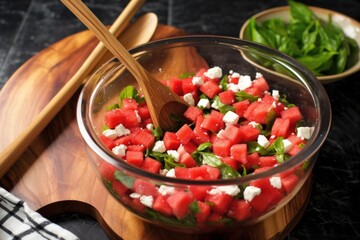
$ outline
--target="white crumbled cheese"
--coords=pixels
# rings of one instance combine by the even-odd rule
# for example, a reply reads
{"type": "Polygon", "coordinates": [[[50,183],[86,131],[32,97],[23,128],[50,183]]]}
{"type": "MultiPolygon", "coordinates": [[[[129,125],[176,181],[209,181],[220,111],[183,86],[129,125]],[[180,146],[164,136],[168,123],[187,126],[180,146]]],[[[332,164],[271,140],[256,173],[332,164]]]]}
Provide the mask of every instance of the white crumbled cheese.
{"type": "Polygon", "coordinates": [[[152,208],[152,207],[154,200],[153,196],[149,196],[151,195],[147,196],[144,195],[140,197],[140,202],[144,205],[148,207],[152,208]]]}
{"type": "Polygon", "coordinates": [[[258,72],[256,72],[256,73],[255,77],[256,79],[262,77],[264,76],[260,73],[258,72]]]}
{"type": "Polygon", "coordinates": [[[275,135],[271,135],[270,138],[271,139],[275,139],[277,137],[275,135]]]}
{"type": "Polygon", "coordinates": [[[173,194],[175,192],[175,188],[170,186],[162,185],[161,185],[158,190],[160,194],[164,196],[169,194],[173,194]]]}
{"type": "Polygon", "coordinates": [[[270,144],[270,143],[267,138],[263,135],[259,134],[261,135],[258,135],[257,142],[258,144],[265,148],[267,148],[270,144]]]}
{"type": "Polygon", "coordinates": [[[102,134],[108,138],[113,139],[117,138],[118,136],[118,135],[115,129],[107,129],[103,131],[102,134]]]}
{"type": "Polygon", "coordinates": [[[155,152],[165,153],[164,152],[166,151],[166,147],[165,146],[164,141],[159,141],[161,140],[157,141],[156,141],[152,150],[155,152]]]}
{"type": "Polygon", "coordinates": [[[210,108],[210,103],[209,99],[205,98],[201,98],[198,103],[197,106],[200,108],[210,108]]]}
{"type": "Polygon", "coordinates": [[[184,101],[188,103],[188,104],[193,106],[194,104],[195,106],[195,101],[192,94],[191,93],[187,93],[184,95],[183,96],[184,101]]]}
{"type": "Polygon", "coordinates": [[[240,117],[239,116],[239,115],[232,111],[227,111],[222,120],[226,123],[232,124],[236,124],[238,121],[240,117]]]}
{"type": "Polygon", "coordinates": [[[239,91],[239,87],[238,84],[230,83],[228,84],[227,85],[227,89],[232,91],[236,93],[237,92],[239,91]]]}
{"type": "Polygon", "coordinates": [[[251,77],[248,75],[241,75],[239,79],[238,84],[239,90],[244,90],[248,88],[252,85],[251,77]]]}
{"type": "Polygon", "coordinates": [[[276,102],[274,100],[272,103],[272,108],[276,108],[276,102]]]}
{"type": "Polygon", "coordinates": [[[255,128],[260,124],[254,121],[252,121],[247,124],[250,125],[255,128]]]}
{"type": "Polygon", "coordinates": [[[154,125],[152,123],[148,123],[146,126],[146,129],[151,130],[155,129],[154,128],[154,125]]]}
{"type": "Polygon", "coordinates": [[[140,115],[139,115],[137,110],[134,110],[137,120],[140,124],[141,120],[141,119],[140,115]]]}
{"type": "Polygon", "coordinates": [[[176,177],[175,173],[175,169],[173,168],[167,171],[169,172],[166,173],[166,177],[176,177]]]}
{"type": "Polygon", "coordinates": [[[168,154],[173,158],[175,162],[178,162],[179,160],[179,153],[175,150],[167,150],[167,154],[168,154]]]}
{"type": "Polygon", "coordinates": [[[200,86],[204,84],[204,83],[201,77],[198,77],[196,76],[192,78],[192,84],[195,85],[200,86]]]}
{"type": "Polygon", "coordinates": [[[217,101],[214,101],[211,105],[212,108],[219,110],[219,105],[218,107],[217,101]]]}
{"type": "Polygon", "coordinates": [[[272,90],[272,96],[274,99],[279,100],[280,96],[279,91],[277,90],[272,90]]]}
{"type": "Polygon", "coordinates": [[[247,186],[244,191],[243,195],[245,200],[249,202],[251,202],[255,196],[259,195],[261,193],[261,189],[257,187],[253,186],[247,186]]]}
{"type": "Polygon", "coordinates": [[[286,153],[291,149],[293,145],[291,141],[287,139],[285,139],[281,142],[283,142],[284,148],[284,152],[286,153]]]}
{"type": "Polygon", "coordinates": [[[224,193],[231,196],[235,196],[240,192],[240,188],[236,185],[230,185],[228,186],[219,186],[212,189],[208,192],[211,195],[215,195],[220,193],[224,193]]]}
{"type": "Polygon", "coordinates": [[[115,146],[116,147],[112,148],[112,152],[116,155],[120,157],[124,157],[126,154],[127,146],[123,144],[119,144],[121,145],[115,146]]]}
{"type": "Polygon", "coordinates": [[[212,68],[210,68],[203,74],[207,77],[211,79],[220,78],[222,77],[222,69],[220,67],[216,66],[212,68]]]}
{"type": "Polygon", "coordinates": [[[311,136],[314,130],[314,127],[298,127],[297,130],[297,136],[303,139],[310,139],[311,136]]]}
{"type": "Polygon", "coordinates": [[[134,193],[136,192],[132,193],[129,195],[131,198],[140,198],[142,195],[138,193],[134,193]]]}
{"type": "Polygon", "coordinates": [[[273,176],[275,177],[270,177],[269,182],[270,180],[270,183],[274,188],[281,189],[282,185],[281,178],[277,176],[273,176]]]}
{"type": "Polygon", "coordinates": [[[130,134],[130,130],[123,126],[123,124],[120,124],[116,126],[115,129],[116,132],[118,137],[119,137],[130,134]]]}

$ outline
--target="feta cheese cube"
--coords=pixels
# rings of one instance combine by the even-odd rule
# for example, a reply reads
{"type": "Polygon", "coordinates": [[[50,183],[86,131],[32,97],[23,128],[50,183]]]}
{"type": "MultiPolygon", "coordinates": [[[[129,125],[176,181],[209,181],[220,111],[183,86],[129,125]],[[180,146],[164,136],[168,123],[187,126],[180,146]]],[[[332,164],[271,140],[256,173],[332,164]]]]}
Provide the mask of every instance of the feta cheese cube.
{"type": "Polygon", "coordinates": [[[256,121],[252,121],[247,124],[250,125],[255,128],[260,124],[255,122],[256,121]]]}
{"type": "Polygon", "coordinates": [[[240,78],[240,74],[237,72],[232,72],[231,75],[232,78],[240,78]]]}
{"type": "Polygon", "coordinates": [[[175,162],[178,162],[179,160],[179,153],[175,150],[167,150],[167,154],[168,154],[173,158],[175,162]]]}
{"type": "Polygon", "coordinates": [[[136,192],[132,193],[129,195],[131,198],[140,198],[142,195],[138,193],[134,193],[136,192]]]}
{"type": "Polygon", "coordinates": [[[270,143],[267,138],[263,135],[259,134],[261,135],[258,135],[257,142],[259,145],[265,148],[267,148],[270,144],[270,143]]]}
{"type": "Polygon", "coordinates": [[[183,97],[184,101],[188,103],[188,104],[193,106],[194,104],[195,106],[195,101],[192,94],[190,93],[186,93],[183,97]]]}
{"type": "Polygon", "coordinates": [[[262,77],[264,76],[260,73],[258,72],[256,72],[256,73],[255,77],[256,79],[262,77]]]}
{"type": "Polygon", "coordinates": [[[222,69],[220,67],[216,66],[212,68],[210,68],[203,74],[207,77],[211,79],[220,78],[222,77],[222,69]]]}
{"type": "Polygon", "coordinates": [[[230,83],[228,84],[227,85],[227,89],[232,91],[236,93],[237,92],[239,91],[239,87],[238,84],[230,83]]]}
{"type": "Polygon", "coordinates": [[[285,153],[289,151],[292,147],[293,145],[291,141],[287,139],[284,139],[283,142],[284,147],[284,151],[285,153]]]}
{"type": "Polygon", "coordinates": [[[146,126],[146,129],[151,130],[155,129],[154,128],[154,125],[152,123],[148,123],[146,126]]]}
{"type": "Polygon", "coordinates": [[[272,96],[274,99],[279,100],[280,96],[279,91],[277,90],[272,90],[272,96]]]}
{"type": "Polygon", "coordinates": [[[215,195],[220,193],[224,193],[231,196],[235,196],[240,192],[240,188],[236,185],[230,185],[228,186],[219,186],[212,189],[208,192],[211,195],[215,195]]]}
{"type": "Polygon", "coordinates": [[[270,180],[270,183],[274,188],[281,189],[282,185],[281,178],[277,176],[273,176],[275,177],[270,177],[269,182],[270,180]]]}
{"type": "Polygon", "coordinates": [[[257,187],[253,186],[247,186],[244,191],[243,196],[244,194],[244,199],[249,202],[251,202],[255,196],[256,196],[260,195],[261,191],[261,189],[257,187]]]}
{"type": "Polygon", "coordinates": [[[210,108],[210,103],[209,99],[205,98],[201,98],[198,103],[197,106],[200,108],[210,108]]]}
{"type": "Polygon", "coordinates": [[[166,151],[166,147],[165,146],[164,141],[159,141],[161,140],[157,141],[156,141],[152,150],[155,152],[165,153],[164,152],[166,151]]]}
{"type": "Polygon", "coordinates": [[[226,123],[232,124],[236,124],[238,121],[240,117],[239,116],[239,115],[234,112],[230,111],[228,111],[224,116],[222,120],[226,123]]]}
{"type": "Polygon", "coordinates": [[[161,185],[158,190],[160,194],[164,196],[169,194],[173,194],[175,192],[175,188],[170,186],[162,185],[161,185]]]}
{"type": "Polygon", "coordinates": [[[140,115],[139,115],[137,110],[134,110],[137,120],[140,124],[141,120],[141,119],[140,115]]]}
{"type": "Polygon", "coordinates": [[[314,127],[298,127],[297,130],[297,136],[303,139],[310,139],[311,136],[314,130],[314,127]]]}
{"type": "Polygon", "coordinates": [[[140,197],[140,202],[144,205],[148,207],[152,208],[152,207],[154,200],[153,196],[149,196],[151,195],[147,196],[144,195],[140,197]]]}
{"type": "Polygon", "coordinates": [[[248,88],[252,85],[251,77],[248,75],[240,75],[239,81],[238,84],[239,90],[244,90],[248,88]]]}
{"type": "Polygon", "coordinates": [[[103,131],[102,134],[108,138],[113,139],[117,138],[118,136],[118,135],[115,129],[107,129],[103,131]]]}
{"type": "Polygon", "coordinates": [[[218,105],[217,101],[214,101],[211,105],[211,107],[218,110],[219,109],[219,105],[218,105]]]}
{"type": "Polygon", "coordinates": [[[115,129],[116,132],[118,137],[119,137],[130,134],[130,130],[123,126],[123,124],[120,124],[116,126],[115,129]]]}
{"type": "Polygon", "coordinates": [[[112,148],[112,152],[116,155],[120,157],[124,157],[126,154],[127,146],[123,144],[119,144],[121,145],[115,146],[116,147],[112,148]]]}
{"type": "Polygon", "coordinates": [[[175,169],[173,168],[169,170],[168,170],[166,174],[166,177],[176,177],[175,173],[175,169]]]}
{"type": "Polygon", "coordinates": [[[204,84],[204,83],[201,77],[198,77],[196,76],[192,78],[192,82],[194,86],[195,85],[200,86],[204,84]]]}

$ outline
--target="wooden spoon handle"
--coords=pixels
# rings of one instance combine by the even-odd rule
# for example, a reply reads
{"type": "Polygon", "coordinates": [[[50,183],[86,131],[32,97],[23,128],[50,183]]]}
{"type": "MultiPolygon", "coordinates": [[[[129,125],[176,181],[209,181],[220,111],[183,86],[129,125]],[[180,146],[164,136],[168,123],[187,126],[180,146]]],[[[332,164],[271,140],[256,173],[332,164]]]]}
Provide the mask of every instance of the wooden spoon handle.
{"type": "MultiPolygon", "coordinates": [[[[85,25],[92,31],[95,35],[108,49],[117,58],[121,61],[121,62],[133,76],[137,79],[148,80],[147,75],[144,69],[131,55],[123,46],[117,39],[113,34],[111,34],[105,26],[93,13],[81,0],[61,0],[62,3],[85,25]]],[[[138,83],[141,85],[141,82],[138,83]]]]}
{"type": "MultiPolygon", "coordinates": [[[[96,64],[100,61],[107,51],[103,44],[99,43],[86,60],[77,72],[34,119],[25,131],[24,131],[0,153],[0,178],[4,176],[6,173],[31,143],[43,130],[69,100],[81,85],[84,79],[86,79],[96,64]]],[[[114,24],[110,29],[115,35],[119,35],[122,32],[136,12],[144,2],[146,0],[131,0],[117,19],[114,24]]]]}

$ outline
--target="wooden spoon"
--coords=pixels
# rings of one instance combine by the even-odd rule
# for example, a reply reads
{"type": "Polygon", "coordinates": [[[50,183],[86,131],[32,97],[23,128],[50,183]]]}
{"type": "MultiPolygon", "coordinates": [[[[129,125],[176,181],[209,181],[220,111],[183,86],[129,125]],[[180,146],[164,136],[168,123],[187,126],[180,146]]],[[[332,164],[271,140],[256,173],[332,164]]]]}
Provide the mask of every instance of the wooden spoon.
{"type": "MultiPolygon", "coordinates": [[[[27,148],[30,144],[41,132],[49,123],[69,100],[75,93],[87,78],[97,66],[101,65],[101,61],[104,61],[107,50],[102,43],[99,43],[75,74],[61,89],[31,122],[29,126],[18,135],[6,148],[2,149],[0,156],[0,177],[4,176],[5,174],[27,148]]],[[[133,25],[130,25],[128,29],[124,32],[125,28],[135,14],[138,8],[143,4],[144,0],[131,0],[119,16],[109,30],[115,35],[120,35],[120,33],[129,34],[134,30],[133,25]]],[[[152,36],[157,26],[157,19],[156,15],[152,13],[148,13],[141,17],[134,24],[136,28],[145,29],[147,34],[138,34],[137,37],[141,37],[136,40],[135,44],[138,44],[148,42],[152,36]]],[[[126,37],[127,41],[132,42],[132,37],[126,37]]],[[[129,47],[134,47],[135,45],[129,45],[129,47]]]]}
{"type": "Polygon", "coordinates": [[[135,78],[143,91],[150,113],[154,126],[158,126],[165,130],[173,129],[176,123],[171,118],[171,116],[182,116],[188,105],[183,99],[171,91],[168,87],[164,85],[153,76],[140,65],[123,46],[107,29],[85,4],[79,0],[61,0],[65,6],[77,16],[79,20],[83,22],[94,34],[114,55],[121,62],[135,78]]]}

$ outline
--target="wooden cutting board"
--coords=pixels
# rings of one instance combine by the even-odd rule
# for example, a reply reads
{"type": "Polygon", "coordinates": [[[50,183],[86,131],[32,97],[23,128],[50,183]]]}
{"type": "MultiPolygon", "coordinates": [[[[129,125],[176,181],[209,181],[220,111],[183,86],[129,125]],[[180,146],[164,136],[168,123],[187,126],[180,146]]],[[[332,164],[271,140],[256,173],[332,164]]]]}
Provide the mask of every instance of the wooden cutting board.
{"type": "MultiPolygon", "coordinates": [[[[218,234],[195,235],[179,234],[153,226],[140,220],[122,207],[106,190],[96,175],[86,156],[85,146],[77,126],[75,111],[79,91],[30,146],[17,162],[0,181],[1,186],[28,203],[31,208],[48,217],[63,213],[78,212],[91,215],[96,219],[111,239],[139,240],[184,239],[218,239],[218,234]]],[[[70,36],[48,47],[30,59],[15,72],[0,92],[0,151],[6,147],[32,120],[71,77],[81,65],[98,42],[88,30],[70,36]]],[[[275,214],[261,222],[251,227],[227,234],[221,234],[222,239],[280,239],[285,237],[293,228],[301,217],[307,205],[311,183],[309,178],[298,194],[284,207],[275,214]]],[[[185,35],[183,31],[169,26],[159,25],[152,40],[181,35],[185,35]]]]}

